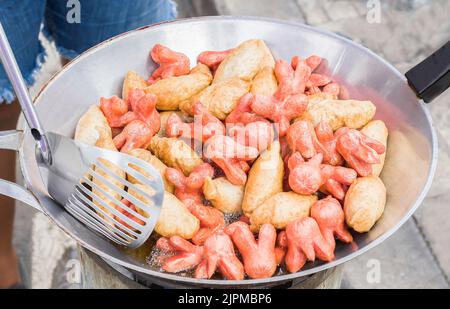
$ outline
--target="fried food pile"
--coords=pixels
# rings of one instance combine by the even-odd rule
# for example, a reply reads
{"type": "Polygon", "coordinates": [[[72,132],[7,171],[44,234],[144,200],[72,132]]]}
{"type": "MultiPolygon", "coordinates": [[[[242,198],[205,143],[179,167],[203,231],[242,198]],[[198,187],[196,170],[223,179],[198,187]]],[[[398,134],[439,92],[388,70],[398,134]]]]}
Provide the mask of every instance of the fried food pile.
{"type": "MultiPolygon", "coordinates": [[[[282,59],[276,60],[263,40],[249,40],[231,49],[223,51],[205,51],[198,56],[197,63],[192,69],[189,58],[182,53],[158,44],[151,49],[150,56],[158,68],[147,79],[134,72],[126,73],[121,97],[101,98],[98,106],[92,106],[78,122],[75,139],[86,143],[127,153],[151,164],[160,172],[166,191],[162,211],[154,232],[161,236],[154,247],[166,255],[161,260],[161,270],[172,273],[191,271],[196,278],[211,278],[216,272],[226,279],[265,278],[273,276],[279,267],[290,273],[300,271],[309,260],[333,261],[337,241],[350,244],[353,240],[350,230],[359,233],[368,232],[382,216],[386,201],[386,189],[380,177],[386,154],[388,131],[383,121],[373,119],[377,108],[371,101],[341,100],[341,86],[330,77],[321,73],[326,65],[322,58],[316,55],[305,58],[293,57],[290,62],[282,59]]],[[[117,174],[145,190],[149,190],[130,175],[117,174]]],[[[130,207],[145,216],[134,204],[128,203],[130,207]]],[[[139,200],[138,192],[128,192],[139,200]]]]}

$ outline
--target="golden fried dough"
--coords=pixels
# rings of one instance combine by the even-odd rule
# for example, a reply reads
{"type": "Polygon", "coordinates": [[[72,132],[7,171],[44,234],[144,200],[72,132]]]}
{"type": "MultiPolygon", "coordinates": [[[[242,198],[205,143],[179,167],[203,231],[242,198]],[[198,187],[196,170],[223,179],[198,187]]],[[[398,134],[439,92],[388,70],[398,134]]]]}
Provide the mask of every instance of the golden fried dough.
{"type": "Polygon", "coordinates": [[[167,166],[180,169],[187,177],[194,169],[194,168],[203,163],[202,159],[185,142],[176,138],[169,138],[154,136],[151,141],[149,146],[149,150],[164,163],[165,163],[167,166]]]}
{"type": "Polygon", "coordinates": [[[253,95],[257,95],[266,96],[270,97],[277,91],[278,83],[274,71],[273,67],[266,67],[260,70],[253,80],[250,91],[253,95]]]}
{"type": "Polygon", "coordinates": [[[232,112],[236,106],[240,98],[250,90],[250,83],[237,78],[233,78],[231,79],[212,84],[197,95],[193,96],[190,101],[186,101],[180,104],[180,109],[189,115],[193,115],[193,107],[195,103],[200,102],[207,107],[210,113],[221,120],[224,120],[228,114],[232,112]]]}
{"type": "Polygon", "coordinates": [[[253,165],[249,173],[247,182],[245,188],[244,197],[242,205],[242,209],[247,216],[250,216],[253,211],[266,200],[275,194],[283,191],[284,164],[280,152],[280,145],[279,141],[274,141],[268,149],[262,153],[253,165]]]}
{"type": "MultiPolygon", "coordinates": [[[[75,140],[94,146],[110,150],[117,151],[112,139],[112,132],[106,119],[97,105],[93,105],[88,110],[80,119],[77,125],[75,135],[75,140]]],[[[92,182],[111,195],[117,200],[121,201],[121,196],[114,190],[105,185],[104,182],[94,177],[92,177],[92,182]]],[[[115,174],[124,179],[126,176],[124,171],[115,165],[108,161],[100,158],[99,161],[115,174]]],[[[125,186],[114,178],[105,173],[101,168],[94,166],[93,168],[95,172],[102,176],[122,190],[125,186]]],[[[115,203],[99,190],[93,187],[91,191],[111,207],[115,208],[115,203]]],[[[93,202],[109,216],[112,218],[113,214],[106,208],[94,200],[93,202]]],[[[91,180],[91,177],[86,174],[85,176],[91,180]]]]}
{"type": "Polygon", "coordinates": [[[287,225],[289,223],[297,219],[309,216],[311,207],[317,200],[317,196],[313,195],[300,195],[294,192],[280,192],[269,198],[255,209],[250,216],[251,227],[252,231],[257,232],[263,224],[268,223],[272,224],[276,229],[284,229],[287,225]]]}
{"type": "Polygon", "coordinates": [[[116,148],[112,138],[111,137],[110,132],[107,128],[103,128],[97,127],[97,131],[99,134],[99,138],[95,144],[95,146],[101,148],[114,151],[117,151],[117,148],[116,148]]]}
{"type": "Polygon", "coordinates": [[[203,186],[203,192],[206,199],[210,201],[213,206],[218,209],[224,213],[241,213],[242,209],[241,207],[244,194],[244,186],[235,185],[230,182],[224,177],[220,177],[215,179],[207,178],[203,186]]]}
{"type": "Polygon", "coordinates": [[[161,112],[159,113],[161,124],[160,129],[157,135],[161,137],[167,137],[165,129],[168,118],[173,114],[177,114],[183,122],[192,122],[193,119],[187,114],[181,111],[164,111],[166,112],[161,112]]]}
{"type": "Polygon", "coordinates": [[[242,43],[231,52],[219,66],[215,73],[213,83],[219,83],[234,78],[239,78],[250,82],[260,70],[266,66],[274,68],[275,62],[271,52],[263,40],[249,40],[242,43]]]}
{"type": "Polygon", "coordinates": [[[315,104],[322,101],[327,100],[337,100],[337,96],[332,94],[321,92],[320,93],[316,93],[308,96],[308,106],[310,107],[315,104]]]}
{"type": "Polygon", "coordinates": [[[347,225],[360,233],[368,232],[382,215],[384,211],[386,202],[386,188],[380,178],[373,176],[358,178],[350,187],[346,195],[344,203],[344,212],[347,225]]]}
{"type": "MultiPolygon", "coordinates": [[[[375,120],[370,122],[365,126],[361,130],[362,133],[371,138],[381,143],[387,148],[388,136],[388,130],[384,122],[380,120],[375,120]]],[[[380,155],[380,164],[372,164],[372,176],[378,176],[381,174],[384,164],[386,156],[387,151],[380,155]]]]}
{"type": "Polygon", "coordinates": [[[133,71],[129,71],[126,76],[124,80],[122,92],[122,98],[125,100],[129,99],[128,98],[128,94],[131,90],[136,89],[143,89],[147,87],[148,86],[146,80],[135,72],[133,71]]]}
{"type": "Polygon", "coordinates": [[[186,239],[191,239],[196,234],[200,227],[200,223],[198,219],[190,213],[186,206],[177,198],[172,193],[165,192],[164,199],[160,216],[155,227],[155,231],[159,234],[165,237],[169,237],[177,235],[186,239]]]}
{"type": "MultiPolygon", "coordinates": [[[[95,145],[95,146],[113,151],[117,151],[117,150],[109,133],[104,127],[99,131],[100,137],[95,145]]],[[[122,198],[116,191],[105,185],[103,180],[93,177],[92,182],[97,185],[106,192],[113,196],[116,200],[120,201],[122,198]]],[[[107,167],[111,171],[116,175],[125,180],[126,175],[125,171],[120,168],[114,164],[104,159],[99,159],[99,161],[107,167]]],[[[95,172],[119,188],[124,190],[124,186],[121,182],[107,174],[100,167],[94,166],[95,172]]],[[[113,208],[116,208],[116,204],[103,193],[99,190],[95,188],[92,188],[92,192],[98,196],[110,206],[113,208]]],[[[113,214],[99,203],[93,200],[94,203],[103,210],[112,218],[113,214]]]]}
{"type": "Polygon", "coordinates": [[[368,123],[375,116],[376,109],[375,105],[369,101],[345,100],[323,100],[310,105],[308,105],[307,111],[300,117],[296,120],[308,120],[312,122],[315,127],[317,125],[322,121],[328,122],[334,131],[344,126],[355,129],[359,129],[368,123]]]}
{"type": "Polygon", "coordinates": [[[202,64],[199,64],[191,70],[190,74],[182,76],[165,78],[145,88],[145,92],[156,95],[158,100],[156,106],[158,110],[178,110],[180,103],[190,99],[190,98],[209,86],[212,80],[212,75],[208,67],[202,64]]]}
{"type": "MultiPolygon", "coordinates": [[[[120,202],[122,199],[121,195],[117,193],[117,190],[115,190],[106,185],[104,181],[98,178],[93,177],[92,182],[102,189],[116,200],[120,202]]],[[[104,165],[111,171],[120,178],[125,179],[126,173],[122,169],[118,167],[114,164],[107,160],[101,158],[97,160],[104,165]]],[[[119,181],[115,178],[109,175],[96,165],[95,168],[95,172],[104,178],[108,180],[108,182],[113,184],[120,189],[124,190],[124,185],[119,181]]],[[[110,199],[100,190],[93,187],[92,192],[96,195],[103,201],[112,208],[116,208],[116,203],[114,203],[112,199],[110,199]]],[[[107,213],[109,217],[113,217],[112,213],[100,203],[94,200],[94,204],[107,213]]]]}
{"type": "MultiPolygon", "coordinates": [[[[159,217],[154,230],[159,234],[165,237],[178,236],[187,239],[191,239],[196,234],[200,227],[199,219],[192,215],[184,204],[171,193],[165,191],[163,203],[159,217]]],[[[129,193],[139,200],[147,204],[152,203],[151,201],[147,201],[145,197],[133,190],[129,190],[129,193]]],[[[137,183],[136,187],[151,194],[151,188],[137,183]]],[[[148,217],[148,214],[140,208],[136,207],[138,212],[145,217],[148,217]]]]}
{"type": "MultiPolygon", "coordinates": [[[[172,193],[174,192],[174,188],[173,184],[167,181],[165,174],[167,167],[164,163],[159,160],[156,156],[152,155],[150,151],[137,148],[139,149],[134,149],[128,154],[145,161],[154,167],[160,174],[163,181],[165,190],[168,192],[172,193]]],[[[130,175],[127,175],[127,179],[133,184],[140,183],[137,179],[130,175]]],[[[131,167],[135,169],[141,173],[145,175],[146,173],[141,169],[130,164],[130,168],[131,167]]]]}
{"type": "Polygon", "coordinates": [[[97,105],[92,105],[86,112],[79,120],[77,124],[74,138],[75,140],[95,147],[100,137],[100,132],[101,130],[104,139],[109,137],[112,142],[112,132],[107,120],[104,115],[100,109],[97,105]]]}

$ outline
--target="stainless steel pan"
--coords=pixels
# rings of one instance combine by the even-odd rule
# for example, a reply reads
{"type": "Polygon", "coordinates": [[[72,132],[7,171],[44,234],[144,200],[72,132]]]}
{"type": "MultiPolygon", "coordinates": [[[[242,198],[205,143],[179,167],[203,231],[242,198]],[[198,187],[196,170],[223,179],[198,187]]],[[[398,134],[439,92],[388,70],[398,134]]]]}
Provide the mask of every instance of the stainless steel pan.
{"type": "Polygon", "coordinates": [[[258,38],[265,40],[276,57],[288,59],[295,55],[317,54],[327,59],[331,75],[344,85],[352,98],[373,100],[378,110],[376,117],[386,122],[390,132],[387,160],[382,176],[388,190],[386,210],[382,218],[369,233],[355,235],[355,245],[341,245],[337,247],[335,261],[328,263],[314,262],[297,273],[278,276],[266,279],[238,281],[214,280],[201,280],[154,271],[132,254],[125,252],[91,232],[75,220],[50,198],[41,180],[34,154],[34,141],[29,131],[0,133],[0,148],[17,149],[27,190],[11,183],[0,182],[0,192],[22,201],[45,213],[61,228],[81,245],[108,261],[119,265],[132,272],[169,286],[173,283],[183,284],[187,287],[242,287],[273,286],[336,266],[352,259],[381,243],[402,226],[420,205],[430,187],[436,166],[437,152],[437,140],[430,115],[425,105],[408,85],[407,80],[391,65],[370,51],[345,38],[300,24],[268,19],[241,17],[209,17],[174,21],[146,27],[121,35],[92,48],[66,66],[45,85],[35,100],[42,122],[47,130],[73,137],[76,122],[91,104],[97,104],[100,97],[119,94],[125,73],[130,70],[134,70],[144,76],[148,76],[154,67],[148,56],[150,48],[157,42],[188,54],[193,64],[200,52],[206,50],[222,50],[230,48],[247,39],[258,38]]]}

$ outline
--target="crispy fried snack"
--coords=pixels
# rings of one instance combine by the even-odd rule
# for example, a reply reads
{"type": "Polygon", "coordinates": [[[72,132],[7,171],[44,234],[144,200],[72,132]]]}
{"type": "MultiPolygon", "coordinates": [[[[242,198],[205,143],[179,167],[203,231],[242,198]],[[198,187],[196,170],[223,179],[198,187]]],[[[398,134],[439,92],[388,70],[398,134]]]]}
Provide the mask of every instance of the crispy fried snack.
{"type": "Polygon", "coordinates": [[[164,200],[159,218],[155,227],[155,231],[162,236],[169,237],[177,235],[185,239],[191,239],[198,231],[200,227],[200,222],[195,216],[191,214],[185,205],[171,193],[165,192],[164,200]]]}
{"type": "Polygon", "coordinates": [[[123,100],[116,96],[109,98],[103,98],[105,97],[100,98],[100,108],[107,120],[110,127],[113,128],[121,128],[131,121],[128,121],[129,117],[124,117],[129,111],[130,105],[127,101],[123,100]]]}
{"type": "Polygon", "coordinates": [[[149,147],[150,151],[163,162],[170,167],[176,168],[182,171],[185,175],[189,175],[195,168],[203,163],[202,159],[201,159],[197,153],[196,153],[184,142],[175,138],[163,138],[156,136],[154,136],[151,141],[149,147]]]}
{"type": "Polygon", "coordinates": [[[202,246],[198,246],[194,245],[188,241],[178,236],[173,236],[169,238],[162,237],[156,242],[156,247],[161,250],[169,253],[173,253],[174,255],[165,259],[164,259],[162,267],[163,270],[170,273],[176,273],[193,269],[202,261],[204,251],[202,246]]]}
{"type": "Polygon", "coordinates": [[[322,121],[326,122],[331,126],[334,131],[342,127],[348,127],[354,129],[359,129],[368,123],[375,116],[376,108],[372,102],[368,101],[344,100],[323,100],[310,105],[308,105],[306,112],[301,115],[298,119],[303,120],[308,120],[312,122],[315,127],[322,121]]]}
{"type": "Polygon", "coordinates": [[[314,105],[322,101],[332,100],[333,101],[338,99],[338,97],[334,95],[328,93],[320,92],[322,93],[318,93],[311,95],[308,96],[308,108],[310,108],[314,105]]]}
{"type": "MultiPolygon", "coordinates": [[[[311,71],[315,71],[322,61],[322,58],[316,55],[312,55],[305,59],[305,60],[307,64],[311,69],[311,71]]],[[[293,57],[292,61],[292,65],[295,69],[297,65],[299,60],[302,60],[298,57],[293,57]]]]}
{"type": "Polygon", "coordinates": [[[160,120],[159,115],[155,107],[156,105],[156,96],[150,94],[146,94],[142,89],[133,89],[129,91],[127,101],[121,99],[116,96],[109,98],[100,98],[100,108],[107,119],[109,124],[113,128],[121,128],[126,126],[135,120],[139,120],[145,123],[148,127],[150,134],[153,135],[160,129],[160,120]]]}
{"type": "Polygon", "coordinates": [[[128,153],[132,150],[138,148],[146,148],[149,144],[151,140],[153,135],[156,133],[154,129],[147,125],[147,123],[141,120],[135,120],[126,125],[126,126],[121,133],[114,137],[113,141],[117,149],[120,149],[121,152],[128,153]]]}
{"type": "MultiPolygon", "coordinates": [[[[166,237],[179,236],[185,239],[191,239],[198,231],[200,227],[199,220],[189,212],[185,205],[172,194],[168,192],[165,192],[162,208],[157,222],[155,226],[155,231],[159,234],[166,237]]],[[[147,200],[143,195],[136,191],[129,189],[128,193],[145,204],[152,204],[152,201],[147,200]]],[[[135,184],[135,187],[152,195],[153,191],[153,188],[141,184],[135,184]]],[[[138,207],[134,206],[139,214],[145,217],[149,217],[147,213],[138,207]]]]}
{"type": "MultiPolygon", "coordinates": [[[[106,185],[104,181],[93,177],[92,182],[114,198],[116,200],[122,200],[122,197],[113,189],[106,185]]],[[[109,175],[102,169],[97,166],[94,167],[95,172],[107,180],[118,188],[122,189],[125,187],[121,182],[109,175]]],[[[126,175],[124,171],[112,163],[102,158],[98,159],[98,161],[107,167],[111,171],[116,175],[121,178],[125,179],[126,175]]],[[[100,199],[113,208],[117,208],[115,203],[110,199],[100,190],[94,187],[92,189],[93,194],[97,195],[100,199]]],[[[113,217],[113,214],[106,208],[96,201],[93,201],[95,205],[96,205],[106,213],[109,217],[113,217]]],[[[103,217],[100,213],[99,215],[103,217]]]]}
{"type": "Polygon", "coordinates": [[[341,205],[338,200],[335,199],[330,196],[326,198],[318,201],[312,206],[311,211],[311,217],[315,219],[320,228],[322,234],[330,245],[331,245],[334,252],[335,246],[335,235],[340,240],[345,243],[349,243],[353,241],[353,237],[348,231],[345,224],[344,212],[341,205]]]}
{"type": "Polygon", "coordinates": [[[188,177],[184,176],[182,172],[176,169],[170,168],[166,169],[166,176],[170,182],[174,184],[175,188],[175,194],[186,206],[189,210],[200,222],[200,229],[192,239],[193,243],[198,245],[203,243],[212,234],[225,225],[223,213],[212,207],[203,205],[202,187],[206,179],[213,177],[214,171],[212,167],[207,163],[203,163],[194,169],[192,173],[188,177]]]}
{"type": "Polygon", "coordinates": [[[342,165],[343,159],[336,149],[337,138],[332,129],[326,122],[320,122],[314,130],[311,122],[299,120],[290,126],[287,132],[287,142],[292,152],[299,151],[304,158],[310,159],[318,153],[322,154],[324,163],[332,165],[342,165]]]}
{"type": "Polygon", "coordinates": [[[337,97],[340,92],[340,86],[336,83],[332,81],[332,79],[325,75],[316,73],[313,73],[316,69],[322,62],[322,58],[316,55],[313,55],[304,60],[297,56],[293,57],[291,62],[292,68],[296,69],[298,65],[307,65],[310,69],[307,81],[305,85],[305,93],[309,95],[314,95],[323,93],[332,95],[337,97]]]}
{"type": "Polygon", "coordinates": [[[260,205],[266,200],[277,193],[282,192],[284,170],[284,166],[280,151],[281,150],[279,141],[274,141],[271,145],[265,152],[263,152],[253,165],[249,173],[248,180],[246,185],[242,207],[244,213],[248,216],[260,205]]]}
{"type": "Polygon", "coordinates": [[[254,113],[251,108],[251,105],[254,100],[254,97],[252,93],[248,93],[241,97],[236,106],[233,110],[226,118],[225,122],[228,124],[239,124],[246,125],[253,122],[260,121],[268,121],[263,117],[259,116],[254,113]]]}
{"type": "MultiPolygon", "coordinates": [[[[111,129],[106,118],[98,106],[92,105],[79,120],[76,127],[75,135],[74,139],[92,146],[96,146],[100,138],[112,140],[112,134],[111,129]],[[104,135],[100,136],[100,132],[104,132],[104,135]]],[[[115,150],[113,143],[109,149],[115,150]]]]}
{"type": "Polygon", "coordinates": [[[255,122],[249,123],[245,126],[241,125],[235,125],[229,128],[228,132],[229,136],[233,137],[238,143],[251,147],[257,148],[260,153],[265,150],[270,146],[273,141],[275,133],[271,124],[266,121],[257,121],[255,122]]]}
{"type": "Polygon", "coordinates": [[[351,185],[345,197],[344,206],[345,219],[348,226],[360,233],[368,232],[374,225],[381,216],[383,214],[386,202],[386,189],[382,181],[378,177],[372,176],[358,178],[352,185],[351,185]]]}
{"type": "Polygon", "coordinates": [[[274,68],[272,67],[266,67],[261,69],[255,77],[252,82],[250,92],[254,95],[269,96],[273,96],[277,90],[278,86],[278,82],[275,75],[274,68]]]}
{"type": "Polygon", "coordinates": [[[261,228],[259,232],[258,240],[256,240],[248,225],[243,222],[238,221],[228,226],[225,231],[231,238],[241,255],[243,260],[245,273],[251,278],[255,279],[271,277],[275,272],[277,267],[277,263],[275,251],[275,246],[277,235],[275,228],[270,224],[264,224],[261,228]]]}
{"type": "MultiPolygon", "coordinates": [[[[110,150],[117,151],[112,139],[112,132],[105,117],[98,106],[93,105],[88,110],[80,119],[76,127],[75,140],[94,146],[110,150]]],[[[121,200],[123,198],[103,182],[94,177],[92,182],[111,195],[117,200],[121,200]]],[[[125,178],[126,176],[124,171],[115,165],[108,161],[103,159],[98,160],[115,174],[121,178],[125,178]]],[[[108,180],[119,188],[123,189],[125,187],[121,182],[105,173],[101,168],[95,166],[94,171],[108,180]]],[[[92,191],[95,194],[112,208],[116,208],[115,203],[99,190],[93,187],[92,191]]],[[[93,202],[110,217],[112,218],[113,214],[99,203],[95,201],[93,202]]]]}
{"type": "Polygon", "coordinates": [[[252,111],[257,114],[271,120],[278,125],[278,130],[280,137],[284,137],[290,125],[291,120],[302,115],[307,108],[308,100],[306,95],[302,94],[295,94],[287,97],[286,99],[280,100],[275,97],[254,96],[255,98],[251,104],[252,111]]]}
{"type": "Polygon", "coordinates": [[[214,72],[216,71],[218,67],[223,61],[234,49],[228,49],[230,50],[218,51],[207,51],[200,53],[197,59],[198,62],[206,65],[207,66],[214,72]]]}
{"type": "Polygon", "coordinates": [[[299,194],[312,194],[320,189],[323,192],[331,194],[338,199],[343,200],[345,193],[346,186],[351,185],[357,177],[357,173],[352,169],[339,166],[333,166],[326,164],[321,164],[322,160],[322,154],[318,154],[312,158],[306,163],[298,152],[289,157],[288,166],[290,171],[289,178],[289,184],[293,191],[299,194]]]}
{"type": "Polygon", "coordinates": [[[257,232],[263,224],[271,223],[276,229],[282,229],[286,228],[287,224],[297,219],[309,216],[311,207],[317,200],[317,195],[300,195],[293,192],[281,192],[274,195],[266,200],[254,210],[250,216],[251,228],[252,231],[257,232]]]}
{"type": "Polygon", "coordinates": [[[285,255],[287,250],[287,245],[288,247],[286,232],[283,230],[278,233],[278,234],[276,242],[275,253],[276,255],[277,265],[282,265],[284,262],[285,255]]]}
{"type": "Polygon", "coordinates": [[[175,77],[170,77],[159,81],[145,88],[145,92],[147,93],[156,95],[158,99],[156,106],[158,110],[178,110],[181,105],[188,101],[189,102],[192,97],[197,94],[210,85],[212,79],[212,75],[208,67],[202,64],[199,64],[191,70],[191,72],[187,75],[175,77]]]}
{"type": "MultiPolygon", "coordinates": [[[[124,123],[129,123],[131,120],[138,119],[143,121],[152,129],[153,135],[160,130],[160,119],[158,111],[156,109],[156,105],[157,99],[155,95],[151,94],[146,94],[143,90],[139,89],[134,89],[129,92],[128,97],[128,101],[132,111],[128,114],[134,114],[128,117],[129,121],[124,121],[124,123]]],[[[127,118],[126,114],[123,118],[127,118]]]]}
{"type": "Polygon", "coordinates": [[[221,121],[209,113],[206,107],[199,102],[194,105],[194,122],[188,123],[183,122],[181,118],[177,114],[173,114],[167,119],[166,128],[166,132],[169,137],[179,137],[181,136],[188,139],[196,139],[205,142],[214,135],[225,135],[225,126],[221,121]]]}
{"type": "Polygon", "coordinates": [[[318,154],[313,157],[309,161],[305,162],[300,153],[296,152],[290,156],[288,161],[289,175],[289,185],[292,190],[298,194],[307,195],[313,194],[318,191],[320,187],[324,182],[321,171],[322,155],[318,154]]]}
{"type": "Polygon", "coordinates": [[[195,217],[199,219],[201,228],[192,239],[193,243],[198,245],[203,243],[213,233],[225,225],[223,213],[213,207],[202,205],[203,201],[202,188],[206,179],[210,179],[214,174],[214,170],[208,163],[203,163],[195,168],[193,171],[188,177],[184,176],[182,172],[176,169],[170,168],[166,170],[166,178],[176,186],[175,194],[186,206],[195,217]]]}
{"type": "Polygon", "coordinates": [[[275,62],[269,49],[262,40],[249,40],[244,42],[234,49],[229,54],[221,63],[217,69],[215,74],[213,83],[219,83],[231,79],[238,78],[250,82],[260,70],[266,67],[274,67],[275,62]]]}
{"type": "Polygon", "coordinates": [[[334,82],[331,82],[323,87],[322,92],[323,90],[323,93],[329,94],[337,98],[341,92],[341,88],[339,84],[334,82]]]}
{"type": "MultiPolygon", "coordinates": [[[[377,141],[383,145],[386,150],[388,139],[388,130],[384,122],[380,120],[375,120],[370,122],[365,126],[361,129],[361,133],[370,138],[377,141]]],[[[372,171],[371,175],[375,176],[379,176],[381,174],[384,164],[386,155],[386,151],[379,156],[380,163],[376,164],[372,164],[372,171]]]]}
{"type": "Polygon", "coordinates": [[[338,200],[343,201],[346,193],[347,187],[355,181],[357,177],[357,173],[352,169],[344,167],[338,166],[333,166],[325,164],[321,164],[321,170],[322,178],[326,181],[320,188],[321,192],[326,194],[330,194],[338,200]]]}
{"type": "Polygon", "coordinates": [[[205,145],[205,157],[211,160],[219,166],[224,172],[228,180],[235,185],[244,185],[247,180],[247,173],[249,166],[246,161],[250,161],[256,158],[259,153],[257,149],[252,147],[248,147],[240,144],[230,137],[222,135],[215,135],[209,139],[205,145]]]}
{"type": "MultiPolygon", "coordinates": [[[[166,179],[165,173],[168,167],[156,157],[157,156],[152,155],[150,151],[138,148],[139,149],[134,149],[128,154],[145,161],[151,165],[156,169],[157,169],[160,174],[163,181],[165,190],[170,193],[174,193],[174,186],[166,179]]],[[[130,175],[127,175],[127,180],[133,184],[140,183],[137,179],[130,175]]],[[[147,174],[141,169],[131,164],[129,166],[143,174],[147,174]]]]}
{"type": "Polygon", "coordinates": [[[307,260],[314,261],[316,257],[321,260],[328,262],[334,259],[334,251],[331,245],[329,244],[321,233],[320,229],[316,221],[310,217],[303,217],[305,218],[298,219],[288,224],[286,228],[286,234],[288,246],[288,249],[285,256],[285,262],[287,270],[292,273],[298,271],[303,267],[307,260]]]}
{"type": "Polygon", "coordinates": [[[214,234],[225,226],[225,223],[223,213],[213,207],[207,206],[200,204],[194,204],[191,208],[191,213],[195,216],[200,219],[200,230],[196,233],[192,239],[192,243],[199,245],[204,244],[207,238],[214,234]]]}
{"type": "Polygon", "coordinates": [[[242,213],[242,202],[244,194],[244,185],[234,185],[224,177],[220,177],[215,179],[207,178],[203,186],[203,192],[206,199],[210,201],[213,206],[224,213],[242,213]]]}
{"type": "Polygon", "coordinates": [[[211,278],[217,269],[227,280],[244,280],[244,268],[242,264],[235,254],[233,243],[228,235],[222,232],[211,235],[205,242],[204,247],[204,257],[202,261],[198,266],[195,272],[195,278],[204,279],[211,278]]]}
{"type": "Polygon", "coordinates": [[[192,117],[183,112],[179,111],[167,111],[163,112],[160,112],[159,115],[160,115],[161,127],[158,133],[156,134],[160,137],[169,137],[167,136],[166,127],[167,121],[172,114],[176,114],[183,122],[191,122],[193,121],[192,117]]]}
{"type": "Polygon", "coordinates": [[[129,92],[135,89],[143,90],[144,89],[148,86],[147,83],[143,77],[139,76],[136,72],[132,71],[129,71],[125,77],[123,85],[122,94],[122,96],[123,100],[127,101],[129,92]]]}
{"type": "Polygon", "coordinates": [[[377,164],[381,163],[380,156],[381,154],[385,153],[385,146],[381,143],[364,135],[361,131],[345,128],[341,128],[336,132],[337,140],[336,147],[347,163],[361,176],[369,176],[372,172],[372,164],[377,164]]]}
{"type": "MultiPolygon", "coordinates": [[[[129,201],[125,199],[122,199],[122,204],[126,205],[129,209],[130,210],[128,211],[124,209],[117,207],[117,211],[121,213],[130,219],[138,224],[143,226],[146,223],[138,217],[133,214],[134,213],[128,212],[131,211],[137,212],[137,207],[129,201]]],[[[136,230],[131,226],[126,222],[127,221],[121,219],[120,217],[115,215],[115,219],[126,227],[132,230],[136,230]]]]}
{"type": "Polygon", "coordinates": [[[184,53],[175,52],[168,48],[160,44],[156,44],[152,49],[150,55],[153,61],[160,65],[152,74],[148,81],[151,84],[156,82],[159,80],[169,78],[169,77],[185,75],[189,73],[190,66],[190,62],[188,57],[184,53]]]}
{"type": "Polygon", "coordinates": [[[233,78],[214,83],[193,97],[189,100],[186,100],[180,104],[180,109],[192,116],[194,111],[193,108],[194,104],[200,102],[205,106],[206,106],[210,113],[222,121],[233,111],[241,97],[249,91],[250,83],[236,77],[233,78]]]}
{"type": "Polygon", "coordinates": [[[286,61],[281,59],[276,61],[275,72],[279,85],[277,90],[274,95],[274,99],[281,102],[282,101],[288,100],[290,96],[294,96],[304,94],[306,89],[307,83],[311,75],[311,68],[307,64],[305,60],[300,60],[296,63],[295,68],[289,63],[286,61]]]}
{"type": "Polygon", "coordinates": [[[213,177],[214,173],[214,169],[207,163],[203,163],[195,168],[189,175],[190,176],[185,176],[180,170],[173,168],[167,168],[165,175],[169,182],[171,182],[175,187],[175,196],[181,200],[191,211],[190,205],[197,204],[201,204],[203,200],[202,192],[202,188],[204,183],[207,178],[213,177]]]}

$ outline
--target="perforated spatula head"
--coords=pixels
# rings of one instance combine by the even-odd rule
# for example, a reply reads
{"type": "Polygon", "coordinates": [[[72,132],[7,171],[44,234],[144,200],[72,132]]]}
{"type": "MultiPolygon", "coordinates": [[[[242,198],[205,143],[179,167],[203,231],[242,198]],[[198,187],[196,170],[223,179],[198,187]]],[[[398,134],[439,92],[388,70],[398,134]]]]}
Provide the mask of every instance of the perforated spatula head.
{"type": "Polygon", "coordinates": [[[1,62],[13,86],[28,125],[36,142],[36,156],[43,180],[47,187],[49,194],[62,205],[76,218],[90,228],[118,244],[134,248],[144,243],[153,231],[160,213],[164,196],[163,184],[159,173],[149,164],[139,159],[117,152],[106,150],[76,142],[73,140],[54,133],[46,133],[40,122],[22,75],[2,25],[0,21],[0,56],[1,62]],[[127,175],[132,176],[133,184],[126,180],[127,175]]]}
{"type": "Polygon", "coordinates": [[[84,144],[54,133],[45,133],[50,149],[51,157],[48,163],[42,156],[40,149],[36,148],[36,157],[43,181],[47,186],[49,194],[77,219],[91,229],[118,244],[132,248],[136,248],[144,243],[153,231],[160,213],[164,196],[164,189],[160,174],[155,168],[146,162],[134,157],[118,152],[102,149],[84,144]]]}

